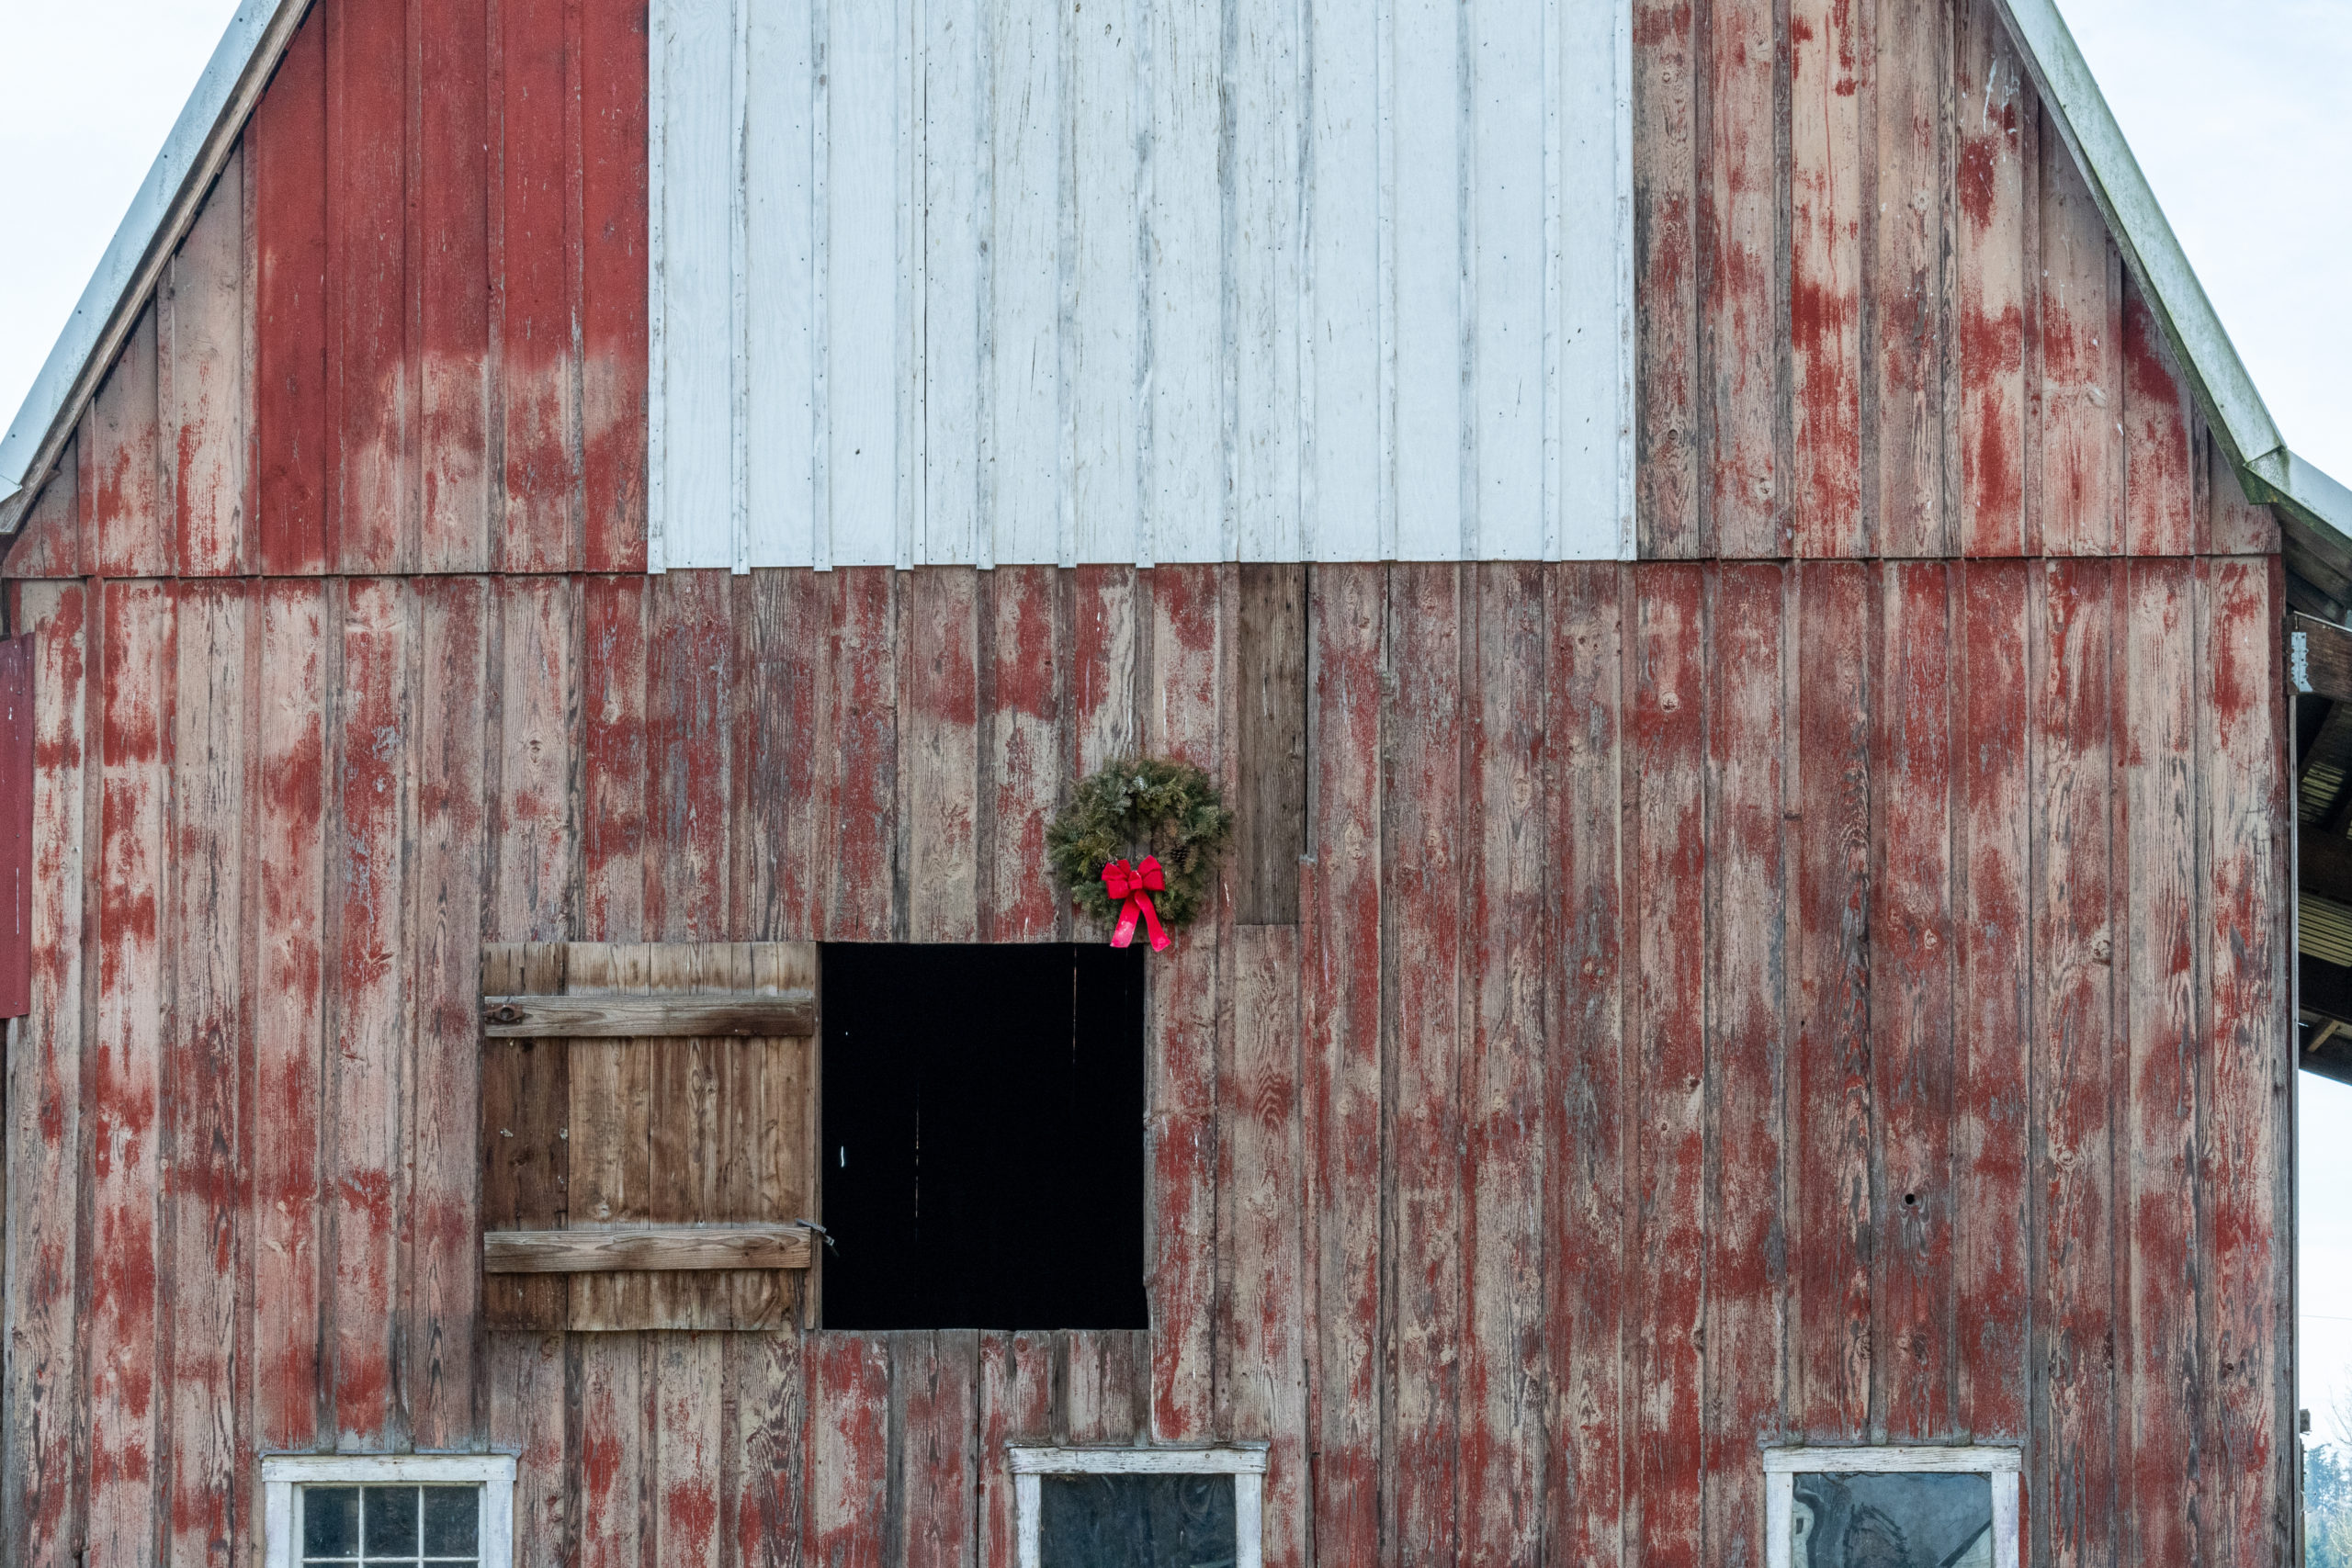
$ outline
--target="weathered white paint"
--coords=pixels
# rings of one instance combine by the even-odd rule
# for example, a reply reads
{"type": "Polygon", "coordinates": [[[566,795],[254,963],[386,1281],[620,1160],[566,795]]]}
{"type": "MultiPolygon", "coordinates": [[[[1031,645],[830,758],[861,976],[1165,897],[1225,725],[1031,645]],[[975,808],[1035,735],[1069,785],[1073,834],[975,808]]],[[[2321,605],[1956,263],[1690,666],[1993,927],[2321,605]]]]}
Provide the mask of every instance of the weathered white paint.
{"type": "Polygon", "coordinates": [[[265,1568],[298,1568],[300,1529],[299,1487],[323,1484],[475,1484],[481,1486],[478,1533],[480,1568],[512,1568],[514,1543],[513,1496],[517,1460],[506,1454],[303,1455],[267,1455],[262,1461],[265,1568]]]}
{"type": "Polygon", "coordinates": [[[1236,1568],[1261,1568],[1263,1484],[1268,1458],[1266,1444],[1253,1443],[1211,1448],[1095,1449],[1011,1447],[1006,1453],[1015,1482],[1018,1568],[1042,1568],[1041,1530],[1042,1477],[1052,1475],[1108,1474],[1200,1474],[1231,1476],[1235,1486],[1236,1568]]]}
{"type": "Polygon", "coordinates": [[[1624,0],[653,0],[651,557],[655,566],[1624,558],[1632,553],[1631,38],[1624,0]]]}

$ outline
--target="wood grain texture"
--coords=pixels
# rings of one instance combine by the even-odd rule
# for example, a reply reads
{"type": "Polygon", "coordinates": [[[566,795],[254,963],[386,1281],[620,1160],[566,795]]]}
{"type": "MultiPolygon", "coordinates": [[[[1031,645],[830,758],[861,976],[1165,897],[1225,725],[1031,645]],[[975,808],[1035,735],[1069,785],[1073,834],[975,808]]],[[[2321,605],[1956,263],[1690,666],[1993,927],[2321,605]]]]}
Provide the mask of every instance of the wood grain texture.
{"type": "Polygon", "coordinates": [[[812,1251],[809,1232],[799,1226],[674,1225],[602,1229],[486,1231],[482,1237],[484,1268],[491,1274],[526,1274],[808,1268],[812,1251]]]}
{"type": "Polygon", "coordinates": [[[480,1002],[481,1032],[488,1039],[571,1039],[610,1038],[685,1039],[808,1036],[814,1031],[817,1010],[814,990],[799,988],[772,998],[747,992],[707,992],[671,996],[541,998],[518,995],[487,995],[480,1002]]]}
{"type": "Polygon", "coordinates": [[[2029,548],[2026,511],[2028,411],[2026,378],[2030,238],[2037,231],[2028,207],[2035,184],[2038,107],[1993,0],[1968,0],[1955,7],[1953,62],[1956,103],[1955,347],[1959,382],[1960,547],[1973,555],[2015,555],[2029,548]]]}
{"type": "Polygon", "coordinates": [[[1959,118],[1972,99],[1954,91],[1952,7],[1894,6],[1873,10],[1863,133],[1875,141],[1875,160],[1865,160],[1860,174],[1866,244],[1862,370],[1875,416],[1862,432],[1864,467],[1875,466],[1876,540],[1880,553],[1894,557],[1938,556],[1951,548],[1955,472],[1950,437],[1957,423],[1951,371],[1958,212],[1952,179],[1959,118]]]}
{"type": "Polygon", "coordinates": [[[1843,0],[1791,0],[1787,15],[1789,236],[1788,321],[1793,460],[1788,503],[1791,546],[1801,556],[1840,557],[1871,554],[1875,513],[1862,504],[1865,465],[1862,421],[1865,171],[1864,94],[1877,97],[1868,10],[1843,0]]]}
{"type": "Polygon", "coordinates": [[[1245,565],[1238,573],[1238,727],[1239,788],[1235,803],[1236,919],[1242,924],[1295,924],[1299,918],[1299,861],[1306,848],[1307,610],[1306,569],[1295,565],[1245,565]]]}
{"type": "Polygon", "coordinates": [[[1699,296],[1703,553],[1736,558],[1778,557],[1787,548],[1790,491],[1781,456],[1779,412],[1783,395],[1788,290],[1778,147],[1780,34],[1773,6],[1763,0],[1726,0],[1709,8],[1704,62],[1693,61],[1694,78],[1704,80],[1706,110],[1697,251],[1702,266],[1699,296]]]}

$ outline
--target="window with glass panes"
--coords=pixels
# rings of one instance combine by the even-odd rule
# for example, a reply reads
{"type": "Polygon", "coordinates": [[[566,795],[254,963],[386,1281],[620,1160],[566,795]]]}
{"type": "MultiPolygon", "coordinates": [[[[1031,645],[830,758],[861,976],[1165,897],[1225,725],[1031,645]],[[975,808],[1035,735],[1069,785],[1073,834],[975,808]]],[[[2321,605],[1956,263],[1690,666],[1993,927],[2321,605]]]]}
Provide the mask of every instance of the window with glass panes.
{"type": "Polygon", "coordinates": [[[480,1533],[482,1488],[478,1484],[362,1485],[310,1484],[297,1488],[300,1563],[363,1568],[378,1564],[458,1568],[481,1562],[480,1533]]]}

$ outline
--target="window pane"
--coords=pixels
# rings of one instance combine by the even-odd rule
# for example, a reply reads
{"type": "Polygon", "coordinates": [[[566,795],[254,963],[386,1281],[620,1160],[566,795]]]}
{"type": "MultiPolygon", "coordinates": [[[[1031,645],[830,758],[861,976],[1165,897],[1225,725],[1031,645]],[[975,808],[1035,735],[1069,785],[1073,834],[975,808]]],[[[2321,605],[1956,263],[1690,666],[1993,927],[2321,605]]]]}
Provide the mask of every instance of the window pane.
{"type": "Polygon", "coordinates": [[[418,1487],[367,1487],[363,1517],[364,1549],[368,1556],[416,1556],[418,1550],[418,1487]]]}
{"type": "Polygon", "coordinates": [[[1044,1568],[1232,1568],[1236,1559],[1235,1483],[1230,1476],[1143,1474],[1054,1476],[1042,1477],[1040,1498],[1041,1557],[1044,1568]]]}
{"type": "Polygon", "coordinates": [[[1991,1483],[1984,1473],[1798,1473],[1792,1483],[1792,1559],[1798,1568],[1846,1568],[1853,1564],[1924,1563],[1951,1568],[1991,1563],[1991,1483]]]}
{"type": "Polygon", "coordinates": [[[358,1489],[351,1487],[304,1487],[301,1494],[302,1552],[305,1559],[347,1557],[356,1554],[358,1489]]]}
{"type": "Polygon", "coordinates": [[[424,1489],[424,1554],[430,1557],[471,1557],[476,1555],[480,1490],[471,1486],[435,1486],[424,1489]]]}

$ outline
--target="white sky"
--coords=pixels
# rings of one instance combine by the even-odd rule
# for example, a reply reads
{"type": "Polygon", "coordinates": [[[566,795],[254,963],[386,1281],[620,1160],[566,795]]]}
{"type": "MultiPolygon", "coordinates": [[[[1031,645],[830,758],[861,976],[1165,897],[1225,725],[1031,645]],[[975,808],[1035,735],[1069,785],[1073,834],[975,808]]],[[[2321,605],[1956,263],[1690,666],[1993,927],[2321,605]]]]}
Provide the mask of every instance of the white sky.
{"type": "MultiPolygon", "coordinates": [[[[2291,446],[2341,479],[2352,479],[2352,313],[2344,303],[2352,220],[2352,0],[2062,0],[2063,7],[2197,269],[2291,446]]],[[[236,0],[0,0],[0,58],[11,62],[0,101],[0,170],[7,186],[7,243],[0,245],[0,420],[12,417],[232,13],[236,0]]],[[[2303,1399],[2325,1436],[2339,1403],[2352,1418],[2352,1204],[2336,1203],[2304,1221],[2303,1399]]],[[[2301,1184],[2305,1192],[2352,1193],[2352,1089],[2303,1077],[2301,1184]]]]}

